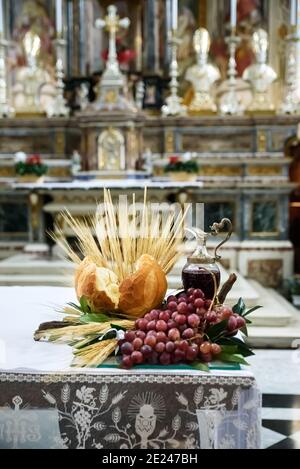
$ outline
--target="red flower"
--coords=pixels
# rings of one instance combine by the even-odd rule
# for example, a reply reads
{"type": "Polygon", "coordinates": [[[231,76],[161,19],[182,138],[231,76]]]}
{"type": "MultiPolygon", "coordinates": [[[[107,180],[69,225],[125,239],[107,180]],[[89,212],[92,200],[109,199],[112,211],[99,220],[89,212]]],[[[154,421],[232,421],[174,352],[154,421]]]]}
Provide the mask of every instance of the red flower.
{"type": "Polygon", "coordinates": [[[171,156],[169,159],[170,164],[175,164],[180,161],[180,157],[178,156],[171,156]]]}
{"type": "Polygon", "coordinates": [[[40,155],[36,154],[35,154],[28,156],[26,162],[26,164],[34,165],[37,164],[41,164],[41,159],[40,155]]]}

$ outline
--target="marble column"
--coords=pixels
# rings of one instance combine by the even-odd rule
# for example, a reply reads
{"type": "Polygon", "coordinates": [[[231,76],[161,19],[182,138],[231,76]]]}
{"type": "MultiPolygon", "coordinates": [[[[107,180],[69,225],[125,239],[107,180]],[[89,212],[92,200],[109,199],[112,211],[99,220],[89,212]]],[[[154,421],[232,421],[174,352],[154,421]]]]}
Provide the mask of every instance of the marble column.
{"type": "Polygon", "coordinates": [[[158,16],[158,12],[159,2],[156,0],[148,0],[145,2],[144,19],[144,64],[143,69],[147,72],[151,72],[155,74],[159,72],[159,33],[158,16]]]}

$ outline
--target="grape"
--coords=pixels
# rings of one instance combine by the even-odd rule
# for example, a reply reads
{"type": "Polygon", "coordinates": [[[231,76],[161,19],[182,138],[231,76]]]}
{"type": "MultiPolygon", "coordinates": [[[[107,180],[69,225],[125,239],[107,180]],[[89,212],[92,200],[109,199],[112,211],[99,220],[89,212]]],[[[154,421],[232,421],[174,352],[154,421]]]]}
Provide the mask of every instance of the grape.
{"type": "Polygon", "coordinates": [[[179,301],[179,300],[184,299],[186,300],[187,298],[187,294],[183,292],[181,293],[180,293],[178,297],[178,303],[179,301]]]}
{"type": "Polygon", "coordinates": [[[125,339],[127,342],[131,342],[135,339],[136,335],[135,337],[135,332],[133,331],[129,331],[131,330],[125,332],[125,339]]]}
{"type": "Polygon", "coordinates": [[[212,323],[216,322],[217,318],[217,314],[213,311],[210,312],[205,315],[205,319],[210,323],[212,323]]]}
{"type": "Polygon", "coordinates": [[[168,305],[170,302],[175,302],[177,305],[177,297],[173,295],[172,295],[168,297],[167,301],[168,305]]]}
{"type": "Polygon", "coordinates": [[[229,319],[232,315],[233,314],[232,309],[224,306],[220,308],[220,316],[222,320],[224,320],[229,319]]]}
{"type": "Polygon", "coordinates": [[[203,345],[204,339],[201,337],[196,337],[196,339],[194,339],[195,345],[196,343],[199,347],[202,343],[203,345]]]}
{"type": "Polygon", "coordinates": [[[169,365],[171,361],[171,355],[169,353],[165,352],[163,352],[159,358],[160,363],[163,365],[169,365]]]}
{"type": "Polygon", "coordinates": [[[157,342],[165,342],[167,341],[167,337],[165,332],[161,331],[160,331],[158,332],[157,333],[156,338],[157,342]]]}
{"type": "Polygon", "coordinates": [[[148,321],[144,318],[138,320],[138,330],[139,328],[142,332],[143,331],[147,330],[148,321]]]}
{"type": "Polygon", "coordinates": [[[205,308],[209,309],[211,305],[212,301],[213,300],[207,299],[209,300],[205,300],[205,308]]]}
{"type": "Polygon", "coordinates": [[[178,329],[177,328],[174,328],[170,329],[168,333],[168,337],[170,340],[175,341],[180,339],[180,333],[178,329]]]}
{"type": "Polygon", "coordinates": [[[199,298],[203,299],[205,297],[203,291],[200,289],[195,289],[193,293],[193,294],[196,299],[199,298]]]}
{"type": "Polygon", "coordinates": [[[186,358],[187,360],[192,362],[197,358],[198,354],[198,347],[194,345],[190,346],[189,346],[186,352],[186,358]]]}
{"type": "Polygon", "coordinates": [[[137,364],[141,364],[144,360],[143,354],[139,351],[134,351],[131,355],[132,362],[137,364]]]}
{"type": "Polygon", "coordinates": [[[133,345],[129,342],[124,342],[121,347],[120,349],[122,354],[126,355],[130,355],[134,350],[133,345]]]}
{"type": "Polygon", "coordinates": [[[187,293],[188,296],[193,295],[193,294],[195,290],[194,288],[189,288],[186,293],[187,293]]]}
{"type": "Polygon", "coordinates": [[[230,316],[232,317],[229,317],[227,326],[227,330],[230,332],[232,332],[236,330],[237,328],[237,320],[234,316],[230,316]]]}
{"type": "Polygon", "coordinates": [[[184,351],[185,352],[186,352],[189,346],[188,342],[186,340],[182,340],[177,343],[179,344],[176,344],[179,349],[184,351]]]}
{"type": "Polygon", "coordinates": [[[180,297],[178,300],[178,305],[182,303],[187,303],[187,297],[180,297]]]}
{"type": "Polygon", "coordinates": [[[149,357],[148,358],[148,362],[149,364],[156,365],[158,362],[158,358],[159,356],[157,352],[153,351],[149,357]]]}
{"type": "Polygon", "coordinates": [[[151,320],[150,313],[146,313],[148,314],[145,314],[144,319],[148,321],[150,321],[151,320]]]}
{"type": "Polygon", "coordinates": [[[174,350],[173,359],[174,363],[179,363],[179,362],[184,360],[185,358],[185,352],[181,350],[178,348],[176,348],[175,352],[174,350]]]}
{"type": "Polygon", "coordinates": [[[169,342],[171,341],[167,342],[165,347],[166,351],[166,352],[171,353],[175,350],[175,346],[174,342],[169,342]]]}
{"type": "Polygon", "coordinates": [[[186,316],[182,314],[177,314],[175,317],[175,321],[178,325],[182,325],[186,323],[186,316]]]}
{"type": "Polygon", "coordinates": [[[150,320],[157,320],[159,316],[159,311],[155,310],[151,310],[149,314],[150,314],[150,320]]]}
{"type": "Polygon", "coordinates": [[[171,312],[167,310],[165,311],[161,311],[159,315],[159,320],[162,320],[166,322],[170,319],[171,315],[171,312]]]}
{"type": "Polygon", "coordinates": [[[156,324],[156,329],[157,331],[161,331],[163,332],[167,330],[168,328],[167,324],[166,322],[162,320],[158,320],[156,324]]]}
{"type": "Polygon", "coordinates": [[[170,319],[167,323],[168,329],[176,328],[177,326],[176,322],[172,319],[170,319]]]}
{"type": "Polygon", "coordinates": [[[199,310],[199,307],[196,311],[196,314],[201,317],[202,316],[204,316],[207,312],[208,311],[204,308],[200,308],[199,310]]]}
{"type": "Polygon", "coordinates": [[[182,325],[178,326],[178,328],[181,334],[189,327],[185,324],[182,325]]]}
{"type": "Polygon", "coordinates": [[[188,296],[187,301],[189,303],[195,304],[194,303],[194,297],[195,296],[192,295],[188,296]]]}
{"type": "Polygon", "coordinates": [[[189,312],[187,303],[184,301],[183,301],[178,304],[177,309],[178,313],[185,315],[189,312]]]}
{"type": "Polygon", "coordinates": [[[237,322],[237,327],[238,329],[243,328],[246,324],[246,323],[245,319],[240,316],[239,316],[236,318],[237,322]]]}
{"type": "Polygon", "coordinates": [[[134,350],[140,350],[143,345],[143,340],[140,338],[136,337],[133,341],[132,343],[134,350]]]}
{"type": "Polygon", "coordinates": [[[196,310],[195,306],[191,303],[190,302],[187,306],[188,312],[188,314],[192,314],[196,312],[196,310]]]}
{"type": "Polygon", "coordinates": [[[194,306],[197,308],[203,308],[205,303],[203,299],[201,298],[196,298],[194,302],[194,306]]]}
{"type": "Polygon", "coordinates": [[[193,328],[197,328],[198,327],[200,323],[200,319],[198,315],[196,314],[192,314],[188,316],[187,321],[189,325],[193,328]]]}
{"type": "Polygon", "coordinates": [[[202,343],[199,348],[200,352],[205,355],[210,353],[211,351],[211,343],[207,341],[206,341],[202,343]]]}
{"type": "Polygon", "coordinates": [[[136,337],[142,339],[144,342],[145,336],[146,338],[146,333],[142,330],[138,330],[137,332],[136,330],[136,337]]]}
{"type": "Polygon", "coordinates": [[[173,313],[172,311],[171,318],[171,319],[175,321],[175,319],[178,313],[176,312],[178,311],[174,311],[173,313]]]}
{"type": "Polygon", "coordinates": [[[192,328],[188,328],[183,331],[182,336],[185,339],[191,339],[195,335],[193,330],[192,328]]]}
{"type": "Polygon", "coordinates": [[[168,303],[168,306],[169,310],[173,311],[171,312],[177,311],[177,302],[173,301],[172,301],[168,303]]]}
{"type": "Polygon", "coordinates": [[[143,345],[140,350],[145,357],[149,357],[152,353],[153,350],[152,349],[149,345],[143,345]]]}
{"type": "Polygon", "coordinates": [[[127,368],[131,368],[133,365],[132,359],[131,356],[127,355],[125,355],[122,359],[122,363],[123,367],[127,368]]]}
{"type": "Polygon", "coordinates": [[[155,351],[159,353],[161,353],[165,351],[165,343],[161,342],[160,342],[156,344],[155,347],[155,351]]]}
{"type": "Polygon", "coordinates": [[[214,355],[218,355],[220,354],[222,350],[220,345],[216,344],[212,344],[211,347],[211,353],[214,355]]]}
{"type": "Polygon", "coordinates": [[[153,348],[156,345],[157,341],[155,336],[151,334],[152,335],[147,335],[147,336],[144,341],[144,344],[147,345],[148,345],[153,348]]]}
{"type": "Polygon", "coordinates": [[[151,335],[155,337],[157,336],[157,331],[155,330],[151,330],[147,332],[147,336],[150,336],[151,335]]]}
{"type": "Polygon", "coordinates": [[[154,320],[152,320],[148,322],[147,327],[147,331],[154,330],[156,327],[156,321],[154,320]]]}
{"type": "Polygon", "coordinates": [[[201,357],[202,361],[206,362],[207,363],[211,362],[213,357],[212,358],[212,354],[210,353],[206,353],[208,354],[201,354],[201,357]]]}

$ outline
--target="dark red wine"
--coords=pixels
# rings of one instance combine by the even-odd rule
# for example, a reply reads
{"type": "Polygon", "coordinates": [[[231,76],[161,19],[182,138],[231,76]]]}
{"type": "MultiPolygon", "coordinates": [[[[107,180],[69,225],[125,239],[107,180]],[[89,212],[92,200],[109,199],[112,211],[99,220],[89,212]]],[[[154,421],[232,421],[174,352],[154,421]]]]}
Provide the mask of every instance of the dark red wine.
{"type": "Polygon", "coordinates": [[[220,272],[218,266],[211,264],[204,267],[198,264],[187,264],[182,271],[182,280],[184,289],[187,290],[190,288],[200,288],[204,294],[207,299],[212,299],[215,293],[215,289],[213,276],[209,273],[212,272],[215,276],[217,286],[217,290],[220,284],[220,272]]]}

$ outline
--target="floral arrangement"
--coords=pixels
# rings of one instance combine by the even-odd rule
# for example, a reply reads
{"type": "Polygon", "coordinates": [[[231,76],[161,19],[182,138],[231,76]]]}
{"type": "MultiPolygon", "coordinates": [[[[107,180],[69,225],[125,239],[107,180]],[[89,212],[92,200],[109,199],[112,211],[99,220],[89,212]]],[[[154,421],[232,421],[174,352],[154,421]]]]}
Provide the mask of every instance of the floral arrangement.
{"type": "Polygon", "coordinates": [[[171,156],[168,163],[164,168],[164,172],[168,173],[173,172],[185,172],[191,174],[197,174],[199,170],[199,166],[196,160],[189,160],[185,161],[183,160],[178,156],[171,156]]]}
{"type": "Polygon", "coordinates": [[[113,353],[122,367],[127,368],[141,364],[164,365],[186,363],[201,370],[208,370],[208,363],[214,360],[225,362],[246,364],[245,357],[254,354],[237,333],[247,335],[248,316],[260,306],[247,310],[242,298],[232,309],[224,304],[225,298],[237,277],[233,273],[219,291],[215,291],[212,299],[206,298],[200,288],[177,292],[165,299],[167,288],[166,274],[170,271],[179,257],[184,234],[184,223],[189,207],[178,213],[169,213],[163,224],[160,213],[151,211],[146,201],[146,190],[142,209],[138,217],[133,194],[133,211],[125,204],[116,211],[112,203],[110,192],[104,191],[104,206],[99,206],[95,216],[84,221],[78,221],[67,212],[63,214],[65,222],[75,233],[83,260],[72,250],[60,229],[54,238],[76,265],[74,284],[79,303],[70,303],[63,308],[64,320],[42,323],[34,335],[35,340],[44,340],[67,343],[73,347],[74,359],[72,365],[82,367],[98,367],[113,353]]]}
{"type": "Polygon", "coordinates": [[[20,176],[29,175],[37,176],[38,177],[42,176],[47,173],[48,168],[42,161],[40,155],[36,154],[31,155],[27,156],[21,152],[16,155],[16,162],[15,166],[16,174],[20,176]]]}

